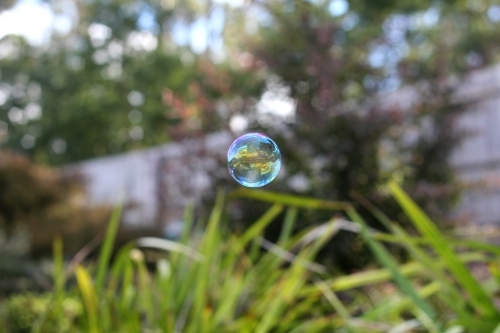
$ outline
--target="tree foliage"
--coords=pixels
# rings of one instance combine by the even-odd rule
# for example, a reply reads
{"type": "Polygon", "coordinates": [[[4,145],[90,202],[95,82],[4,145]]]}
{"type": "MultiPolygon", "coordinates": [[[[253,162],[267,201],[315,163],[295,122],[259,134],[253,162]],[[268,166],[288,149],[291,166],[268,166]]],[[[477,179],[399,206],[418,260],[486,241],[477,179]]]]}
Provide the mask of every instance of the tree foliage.
{"type": "MultiPolygon", "coordinates": [[[[255,117],[254,128],[263,128],[281,137],[280,141],[287,163],[289,176],[304,173],[310,180],[309,193],[339,199],[347,199],[351,190],[355,189],[367,194],[374,192],[382,182],[400,173],[405,183],[414,189],[423,183],[437,187],[452,183],[454,178],[448,159],[459,140],[459,134],[454,129],[454,120],[464,107],[452,98],[455,86],[449,79],[455,75],[462,76],[471,70],[494,63],[500,40],[493,36],[500,19],[492,14],[499,8],[493,3],[483,2],[479,5],[460,1],[435,2],[395,1],[336,1],[267,1],[259,4],[259,8],[269,16],[267,25],[263,25],[256,33],[243,40],[257,60],[285,86],[296,103],[295,122],[270,126],[255,117]],[[345,12],[339,14],[332,9],[332,3],[345,3],[345,12]],[[413,91],[418,97],[413,99],[404,93],[388,93],[403,88],[413,91]]],[[[449,200],[450,191],[445,191],[449,200]]]]}
{"type": "MultiPolygon", "coordinates": [[[[177,45],[172,38],[175,22],[195,14],[195,10],[180,4],[174,10],[167,3],[129,1],[76,2],[78,18],[69,34],[54,34],[48,43],[40,47],[27,44],[20,36],[6,36],[0,43],[4,51],[0,63],[2,83],[0,87],[0,140],[4,146],[29,154],[38,162],[57,165],[159,144],[190,135],[221,128],[216,115],[216,100],[224,96],[227,100],[234,97],[233,91],[242,92],[253,90],[259,92],[259,80],[252,80],[249,74],[241,73],[226,65],[216,66],[184,47],[177,45]]],[[[57,3],[53,2],[53,10],[57,10],[57,3]]]]}

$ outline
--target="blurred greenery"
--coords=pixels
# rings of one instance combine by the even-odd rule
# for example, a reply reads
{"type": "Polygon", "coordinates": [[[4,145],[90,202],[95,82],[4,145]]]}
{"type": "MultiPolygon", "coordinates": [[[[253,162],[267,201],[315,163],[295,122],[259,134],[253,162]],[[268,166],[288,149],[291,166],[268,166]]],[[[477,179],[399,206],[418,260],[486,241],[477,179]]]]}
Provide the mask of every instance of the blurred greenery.
{"type": "MultiPolygon", "coordinates": [[[[280,332],[499,332],[500,247],[479,241],[450,237],[442,227],[450,209],[457,201],[461,188],[448,159],[465,134],[456,131],[455,121],[467,105],[453,97],[459,80],[473,70],[497,63],[500,55],[500,8],[495,0],[392,1],[388,0],[277,0],[247,1],[241,5],[214,0],[190,1],[91,0],[70,2],[76,10],[69,33],[55,31],[45,44],[34,46],[18,35],[0,38],[0,226],[9,237],[27,225],[31,230],[32,251],[42,255],[53,244],[53,261],[38,268],[23,258],[0,258],[0,288],[15,280],[16,289],[52,290],[48,292],[12,294],[0,299],[0,332],[280,332]],[[277,141],[283,156],[283,173],[264,192],[239,188],[228,178],[213,180],[230,193],[209,193],[212,214],[195,222],[192,206],[186,210],[183,235],[177,242],[154,238],[140,238],[125,244],[119,236],[120,208],[114,210],[97,258],[93,257],[100,232],[111,211],[106,207],[86,208],[82,180],[65,178],[51,167],[203,135],[220,130],[264,132],[277,141]],[[401,89],[419,96],[412,103],[394,92],[401,89]],[[206,46],[195,45],[193,36],[202,29],[206,46]],[[293,103],[296,112],[286,113],[287,103],[293,103]],[[80,250],[70,262],[66,256],[80,250]]],[[[63,1],[44,1],[55,14],[68,14],[63,1]]],[[[12,7],[13,1],[0,3],[0,12],[12,7]]]]}
{"type": "MultiPolygon", "coordinates": [[[[158,2],[120,1],[74,2],[78,12],[78,18],[69,34],[55,34],[47,44],[40,47],[30,45],[19,36],[5,36],[0,44],[7,52],[0,61],[1,88],[8,98],[2,103],[0,121],[8,125],[8,135],[3,136],[2,145],[31,155],[36,162],[56,165],[168,142],[171,138],[180,139],[191,133],[221,128],[214,114],[215,104],[212,100],[224,94],[224,99],[232,98],[234,88],[239,92],[251,91],[259,92],[259,81],[244,72],[237,72],[223,64],[216,68],[209,60],[195,55],[190,49],[177,47],[171,39],[172,24],[182,13],[182,7],[174,12],[158,2]],[[154,13],[151,31],[139,28],[139,18],[145,11],[154,13]],[[181,122],[185,123],[172,132],[168,129],[181,122]]],[[[48,2],[56,13],[63,11],[56,1],[48,2]]]]}
{"type": "MultiPolygon", "coordinates": [[[[257,109],[249,110],[249,130],[264,132],[275,140],[282,151],[285,171],[282,180],[268,185],[272,189],[340,201],[350,200],[353,191],[367,197],[385,212],[398,215],[398,221],[410,229],[414,228],[382,188],[389,179],[397,178],[421,206],[444,225],[450,225],[449,212],[456,204],[464,186],[456,176],[450,163],[451,153],[469,135],[456,129],[456,121],[467,105],[453,96],[458,84],[450,78],[461,78],[471,71],[498,62],[499,37],[496,33],[500,19],[492,13],[498,8],[494,1],[482,1],[480,5],[469,1],[268,1],[257,3],[263,17],[252,32],[242,37],[233,31],[248,31],[245,10],[233,10],[226,37],[231,46],[252,54],[252,67],[266,70],[268,87],[287,91],[296,104],[296,111],[291,120],[257,109]],[[413,101],[412,92],[418,97],[413,101]]],[[[367,249],[359,244],[355,246],[353,236],[347,233],[342,241],[330,244],[324,251],[327,258],[349,270],[363,267],[366,263],[362,254],[367,249]]],[[[302,212],[302,227],[329,218],[322,212],[302,212]]],[[[243,222],[251,223],[258,211],[253,204],[240,209],[243,222]]],[[[360,206],[360,213],[370,226],[385,229],[381,223],[360,206]]],[[[270,230],[269,237],[276,238],[276,233],[270,230]]]]}
{"type": "MultiPolygon", "coordinates": [[[[22,37],[10,35],[0,39],[0,148],[20,152],[37,164],[58,166],[97,157],[143,148],[222,130],[264,132],[277,142],[283,155],[283,173],[268,188],[279,193],[290,193],[291,197],[279,195],[279,205],[293,205],[297,194],[315,199],[300,202],[310,207],[296,211],[297,223],[288,226],[293,235],[330,219],[330,211],[316,208],[332,202],[342,205],[354,198],[364,198],[398,221],[399,229],[374,216],[367,205],[358,203],[356,219],[378,230],[416,234],[420,230],[400,209],[384,184],[395,178],[414,200],[442,226],[463,189],[450,164],[450,155],[466,134],[457,131],[454,123],[466,105],[453,97],[457,82],[471,71],[498,63],[500,51],[500,6],[493,0],[392,1],[388,0],[277,0],[247,1],[240,5],[215,0],[191,1],[88,0],[68,3],[76,9],[69,32],[55,31],[44,45],[31,45],[22,37]],[[410,104],[405,96],[392,94],[397,90],[415,92],[418,98],[410,104]],[[294,104],[295,112],[286,114],[287,102],[294,104]]],[[[52,170],[33,166],[26,161],[0,169],[0,224],[9,232],[18,224],[31,224],[34,237],[47,247],[55,234],[62,233],[68,247],[78,248],[96,234],[107,208],[92,214],[78,203],[81,187],[70,185],[53,175],[42,180],[39,173],[51,174],[52,170]]],[[[333,262],[348,272],[363,269],[370,261],[366,254],[371,249],[394,274],[394,261],[409,254],[393,243],[389,249],[397,258],[387,260],[387,253],[362,233],[364,240],[349,232],[340,230],[342,237],[321,247],[322,262],[333,262]]],[[[267,203],[240,200],[229,213],[235,221],[231,227],[250,229],[267,208],[267,203]]],[[[71,15],[61,0],[44,1],[56,15],[71,15]]],[[[281,223],[274,221],[265,232],[271,242],[280,239],[281,223]]],[[[231,191],[237,186],[228,176],[214,180],[214,187],[221,185],[231,191]]],[[[277,200],[276,194],[251,192],[256,199],[277,200]]],[[[476,287],[466,278],[476,301],[482,299],[476,287]]],[[[97,282],[101,288],[105,262],[101,262],[97,282]]],[[[85,269],[78,270],[81,284],[89,278],[85,269]]],[[[408,292],[408,284],[398,276],[397,281],[408,292]]],[[[232,194],[240,198],[250,194],[243,190],[232,194]]],[[[277,206],[271,212],[290,217],[277,206]]],[[[420,307],[426,317],[432,313],[426,305],[420,307]]],[[[209,193],[208,201],[215,202],[215,193],[209,193]]],[[[446,259],[457,263],[443,248],[446,259]]],[[[13,5],[8,1],[0,10],[13,5]]],[[[492,309],[481,308],[485,314],[492,309]]]]}
{"type": "MultiPolygon", "coordinates": [[[[14,295],[0,303],[0,330],[7,333],[30,332],[258,332],[399,332],[417,331],[436,332],[494,332],[500,319],[500,313],[496,305],[500,284],[498,277],[499,247],[490,245],[482,249],[463,240],[444,238],[436,226],[397,184],[393,182],[388,185],[392,194],[419,232],[417,236],[410,236],[381,211],[371,206],[371,212],[391,229],[391,233],[381,233],[369,228],[351,204],[317,200],[275,193],[271,196],[275,203],[248,229],[241,234],[228,233],[228,210],[233,203],[226,202],[222,191],[202,233],[197,232],[204,224],[194,224],[191,207],[187,209],[185,217],[186,228],[183,237],[177,242],[151,238],[138,239],[120,248],[112,262],[108,262],[108,252],[113,246],[114,233],[118,226],[120,209],[115,209],[115,217],[111,219],[97,264],[82,258],[64,266],[62,242],[58,239],[54,244],[53,274],[54,286],[52,293],[14,295]],[[361,237],[368,245],[381,268],[371,267],[353,274],[342,276],[313,261],[316,255],[329,239],[338,237],[339,228],[347,228],[361,237]],[[315,209],[327,209],[333,217],[327,222],[294,235],[289,232],[296,222],[297,210],[311,208],[314,203],[315,209]],[[263,238],[264,231],[283,210],[288,211],[279,240],[275,245],[263,238]],[[389,240],[409,253],[410,261],[400,264],[387,249],[384,242],[389,240]],[[477,274],[479,268],[488,270],[488,274],[477,274]],[[352,219],[341,218],[339,213],[352,219]]],[[[238,193],[240,197],[259,198],[258,194],[249,191],[238,193]]]]}

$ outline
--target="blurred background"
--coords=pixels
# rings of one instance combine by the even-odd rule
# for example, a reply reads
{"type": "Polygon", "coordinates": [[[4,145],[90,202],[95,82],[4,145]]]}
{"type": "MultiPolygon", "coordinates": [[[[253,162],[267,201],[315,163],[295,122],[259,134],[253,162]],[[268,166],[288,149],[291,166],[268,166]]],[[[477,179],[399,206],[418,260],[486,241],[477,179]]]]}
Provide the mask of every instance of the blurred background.
{"type": "MultiPolygon", "coordinates": [[[[448,232],[494,241],[500,216],[500,66],[500,5],[493,0],[176,0],[149,1],[133,0],[3,0],[0,4],[0,294],[29,289],[42,290],[49,284],[43,274],[54,236],[62,235],[68,257],[103,234],[113,206],[123,201],[125,208],[117,243],[148,234],[176,240],[183,228],[183,211],[188,203],[195,204],[195,215],[201,218],[212,204],[218,187],[228,192],[238,187],[227,172],[226,155],[229,145],[239,134],[261,131],[275,140],[281,149],[284,164],[278,178],[264,189],[341,201],[351,201],[353,193],[361,194],[405,224],[405,219],[384,187],[388,180],[395,179],[448,232]]],[[[355,233],[339,233],[323,251],[322,260],[347,272],[364,267],[369,260],[355,233]]],[[[265,210],[257,204],[237,202],[230,212],[235,230],[242,230],[265,210]]],[[[326,213],[300,212],[297,229],[327,221],[326,213]]],[[[269,226],[266,237],[276,240],[279,224],[269,226]]],[[[373,228],[382,227],[366,215],[373,228]]]]}

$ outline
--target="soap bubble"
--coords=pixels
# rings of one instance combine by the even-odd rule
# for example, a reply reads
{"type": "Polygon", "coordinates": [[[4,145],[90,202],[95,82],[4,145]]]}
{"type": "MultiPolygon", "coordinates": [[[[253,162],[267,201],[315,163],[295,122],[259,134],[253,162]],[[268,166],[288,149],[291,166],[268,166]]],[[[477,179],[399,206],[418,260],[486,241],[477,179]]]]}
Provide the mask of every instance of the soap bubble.
{"type": "Polygon", "coordinates": [[[269,184],[277,175],[281,166],[281,154],[278,147],[274,141],[265,135],[258,133],[250,133],[239,137],[231,145],[228,152],[228,168],[230,173],[235,180],[243,186],[252,187],[259,187],[269,184]]]}

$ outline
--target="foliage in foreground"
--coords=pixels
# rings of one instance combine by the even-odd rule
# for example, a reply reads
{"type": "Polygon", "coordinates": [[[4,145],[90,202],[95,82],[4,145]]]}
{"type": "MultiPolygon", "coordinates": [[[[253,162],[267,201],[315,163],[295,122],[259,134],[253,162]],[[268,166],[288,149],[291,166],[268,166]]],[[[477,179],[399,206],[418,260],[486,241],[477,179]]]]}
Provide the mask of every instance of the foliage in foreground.
{"type": "Polygon", "coordinates": [[[186,230],[179,243],[145,237],[121,248],[110,265],[110,259],[119,219],[118,208],[113,216],[96,265],[71,264],[64,268],[61,241],[54,242],[54,290],[50,295],[34,296],[14,296],[0,308],[0,332],[253,332],[405,332],[417,330],[431,332],[497,332],[500,313],[493,303],[495,294],[499,291],[500,275],[497,266],[500,248],[482,243],[445,238],[431,221],[394,182],[388,188],[421,235],[417,237],[410,235],[362,198],[357,199],[393,232],[387,235],[370,229],[349,203],[324,201],[266,192],[243,190],[233,193],[229,198],[242,197],[273,202],[268,211],[240,236],[225,233],[224,197],[220,194],[204,232],[195,229],[188,238],[192,223],[190,211],[186,213],[186,230]],[[312,261],[320,248],[342,227],[359,233],[383,268],[368,270],[347,276],[332,277],[324,267],[312,261]],[[321,226],[292,237],[291,232],[299,209],[321,209],[337,211],[337,216],[321,226]],[[271,244],[261,237],[266,226],[286,209],[281,235],[277,244],[271,244]],[[413,261],[400,265],[381,241],[399,244],[407,250],[413,261]],[[490,277],[480,282],[469,271],[467,263],[489,263],[490,277]],[[146,265],[146,253],[138,248],[153,248],[167,252],[168,256],[157,255],[153,272],[146,265]],[[338,217],[342,211],[351,221],[338,217]],[[386,294],[384,288],[398,286],[386,294]]]}

